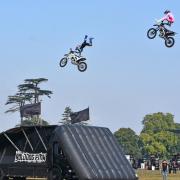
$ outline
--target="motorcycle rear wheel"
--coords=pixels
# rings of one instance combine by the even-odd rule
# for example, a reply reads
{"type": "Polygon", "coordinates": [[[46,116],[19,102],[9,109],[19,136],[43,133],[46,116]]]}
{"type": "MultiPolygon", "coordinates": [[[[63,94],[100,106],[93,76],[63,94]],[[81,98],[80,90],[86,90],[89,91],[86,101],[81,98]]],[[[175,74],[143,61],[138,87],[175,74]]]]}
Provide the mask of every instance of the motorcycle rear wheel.
{"type": "Polygon", "coordinates": [[[84,72],[87,68],[87,64],[84,62],[79,62],[78,66],[78,70],[81,72],[84,72]]]}
{"type": "Polygon", "coordinates": [[[67,62],[67,57],[66,59],[65,57],[61,59],[59,63],[60,67],[62,67],[66,66],[67,62]]]}
{"type": "Polygon", "coordinates": [[[147,32],[147,37],[150,39],[154,39],[155,38],[157,34],[157,30],[154,28],[150,28],[147,32]]]}
{"type": "Polygon", "coordinates": [[[173,46],[175,42],[175,41],[173,37],[168,37],[165,41],[165,46],[169,48],[173,46]]]}

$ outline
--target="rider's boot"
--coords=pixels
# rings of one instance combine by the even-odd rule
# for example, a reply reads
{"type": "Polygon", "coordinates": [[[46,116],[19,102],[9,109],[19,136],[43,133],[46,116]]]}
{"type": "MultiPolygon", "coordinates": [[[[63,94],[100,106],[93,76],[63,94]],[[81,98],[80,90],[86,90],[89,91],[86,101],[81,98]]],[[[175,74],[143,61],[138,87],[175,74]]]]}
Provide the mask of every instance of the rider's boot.
{"type": "Polygon", "coordinates": [[[90,39],[89,37],[89,42],[92,46],[92,40],[95,38],[92,37],[90,39]]]}

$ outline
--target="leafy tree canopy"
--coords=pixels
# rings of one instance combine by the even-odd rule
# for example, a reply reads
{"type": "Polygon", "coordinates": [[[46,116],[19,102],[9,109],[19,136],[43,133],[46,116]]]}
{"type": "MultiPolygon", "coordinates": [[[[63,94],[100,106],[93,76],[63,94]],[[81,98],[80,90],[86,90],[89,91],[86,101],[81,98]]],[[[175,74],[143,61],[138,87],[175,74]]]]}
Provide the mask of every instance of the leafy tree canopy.
{"type": "Polygon", "coordinates": [[[132,129],[128,128],[121,128],[113,134],[115,135],[115,136],[122,147],[124,151],[125,154],[132,155],[137,158],[139,158],[141,155],[139,145],[139,138],[132,129]]]}
{"type": "MultiPolygon", "coordinates": [[[[26,118],[26,119],[22,121],[21,126],[25,126],[37,125],[41,124],[38,122],[42,122],[41,126],[42,125],[45,126],[49,125],[49,123],[43,119],[38,117],[33,117],[31,118],[26,118]]],[[[19,124],[16,126],[20,126],[19,124]]]]}
{"type": "Polygon", "coordinates": [[[161,112],[157,112],[159,113],[150,114],[146,115],[143,120],[142,122],[143,126],[143,128],[140,134],[140,139],[143,144],[143,154],[146,155],[152,155],[157,154],[161,156],[162,157],[167,157],[172,154],[175,150],[174,148],[177,143],[177,137],[175,137],[173,133],[168,131],[168,129],[173,129],[175,128],[174,117],[172,114],[168,113],[165,114],[161,112]]]}

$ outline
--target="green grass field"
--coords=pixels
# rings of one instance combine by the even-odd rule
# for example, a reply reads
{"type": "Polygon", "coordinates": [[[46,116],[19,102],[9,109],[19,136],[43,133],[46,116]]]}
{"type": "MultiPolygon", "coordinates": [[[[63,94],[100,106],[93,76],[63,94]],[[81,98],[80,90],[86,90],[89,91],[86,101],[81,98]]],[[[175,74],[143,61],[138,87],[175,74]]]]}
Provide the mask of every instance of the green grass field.
{"type": "MultiPolygon", "coordinates": [[[[143,170],[142,170],[141,169],[137,170],[137,175],[138,173],[139,180],[162,180],[162,174],[161,176],[160,171],[143,170]]],[[[168,180],[180,180],[180,171],[178,171],[177,174],[168,174],[168,180]]],[[[47,180],[44,178],[39,178],[33,179],[35,178],[28,178],[28,180],[47,180]]]]}
{"type": "MultiPolygon", "coordinates": [[[[162,180],[162,176],[160,172],[160,171],[143,170],[142,170],[137,170],[137,175],[138,173],[139,180],[162,180]]],[[[168,174],[168,180],[180,180],[180,171],[178,172],[176,173],[178,174],[168,174]]]]}

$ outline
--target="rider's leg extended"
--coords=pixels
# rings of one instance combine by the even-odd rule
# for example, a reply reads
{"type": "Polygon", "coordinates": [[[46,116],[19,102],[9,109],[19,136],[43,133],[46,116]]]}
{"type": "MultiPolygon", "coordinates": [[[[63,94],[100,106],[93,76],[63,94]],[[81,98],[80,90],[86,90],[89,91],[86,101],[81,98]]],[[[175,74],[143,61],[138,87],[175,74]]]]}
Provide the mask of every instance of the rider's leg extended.
{"type": "Polygon", "coordinates": [[[88,46],[92,46],[92,40],[95,38],[89,38],[89,42],[87,42],[86,38],[87,40],[87,36],[86,35],[84,41],[81,45],[80,47],[81,53],[85,47],[88,46]]]}
{"type": "Polygon", "coordinates": [[[95,38],[89,38],[89,42],[85,41],[82,43],[81,47],[82,49],[87,46],[92,46],[92,40],[95,38]]]}
{"type": "MultiPolygon", "coordinates": [[[[173,23],[174,22],[169,22],[169,20],[167,24],[170,28],[171,26],[173,23]]],[[[170,30],[165,27],[164,28],[166,33],[169,32],[171,32],[171,30],[170,30]]]]}

